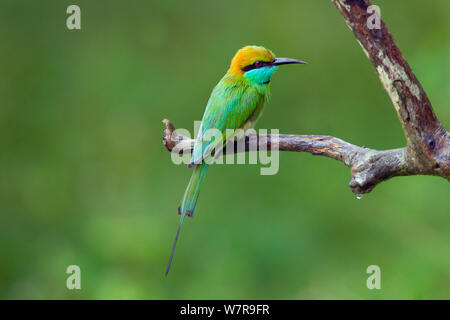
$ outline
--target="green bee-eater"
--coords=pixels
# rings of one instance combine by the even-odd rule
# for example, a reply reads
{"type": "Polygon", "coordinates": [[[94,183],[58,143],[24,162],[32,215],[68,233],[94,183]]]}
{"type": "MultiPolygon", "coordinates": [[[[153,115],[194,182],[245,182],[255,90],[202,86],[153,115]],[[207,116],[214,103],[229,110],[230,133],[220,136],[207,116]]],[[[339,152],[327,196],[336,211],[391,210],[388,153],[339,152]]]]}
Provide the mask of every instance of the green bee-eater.
{"type": "Polygon", "coordinates": [[[261,114],[265,103],[269,97],[270,83],[271,77],[280,64],[302,64],[306,62],[288,58],[278,58],[269,50],[259,46],[245,46],[236,53],[226,74],[213,89],[205,110],[189,166],[194,167],[193,173],[178,211],[181,217],[166,272],[168,274],[181,227],[185,216],[193,217],[202,182],[209,166],[204,162],[214,156],[211,151],[226,145],[226,129],[242,129],[246,130],[253,127],[261,114]],[[202,139],[209,129],[218,129],[223,135],[223,139],[202,139]],[[217,146],[218,142],[223,146],[217,146]]]}

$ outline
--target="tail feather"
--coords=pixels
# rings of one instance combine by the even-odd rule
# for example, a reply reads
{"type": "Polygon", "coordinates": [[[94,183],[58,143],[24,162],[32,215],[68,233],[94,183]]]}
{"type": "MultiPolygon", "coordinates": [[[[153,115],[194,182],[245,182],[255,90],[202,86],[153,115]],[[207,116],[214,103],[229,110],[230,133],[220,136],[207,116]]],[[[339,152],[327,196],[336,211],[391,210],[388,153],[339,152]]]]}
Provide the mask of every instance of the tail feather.
{"type": "Polygon", "coordinates": [[[168,265],[165,273],[166,277],[169,272],[171,265],[175,249],[179,236],[182,224],[185,216],[192,217],[194,213],[201,186],[205,176],[208,166],[207,164],[196,165],[195,167],[189,183],[186,189],[181,205],[178,209],[178,212],[181,216],[176,235],[171,252],[168,265]]]}
{"type": "Polygon", "coordinates": [[[178,226],[176,235],[172,248],[170,256],[168,265],[166,269],[165,275],[167,276],[170,270],[171,265],[174,253],[174,252],[179,235],[181,228],[184,216],[182,216],[180,222],[178,226]]]}

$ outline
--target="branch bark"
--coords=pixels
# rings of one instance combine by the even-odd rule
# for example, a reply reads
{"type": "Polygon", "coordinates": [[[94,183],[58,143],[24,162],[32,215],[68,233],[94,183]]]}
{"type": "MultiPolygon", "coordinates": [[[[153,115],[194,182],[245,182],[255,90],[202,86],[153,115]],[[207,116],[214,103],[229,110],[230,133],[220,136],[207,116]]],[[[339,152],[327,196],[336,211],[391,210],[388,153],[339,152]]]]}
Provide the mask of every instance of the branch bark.
{"type": "MultiPolygon", "coordinates": [[[[270,150],[275,138],[279,151],[307,152],[316,155],[324,156],[341,161],[351,169],[352,178],[349,184],[349,186],[355,194],[362,194],[370,192],[377,184],[392,177],[397,176],[413,174],[408,171],[407,164],[405,160],[405,148],[388,150],[376,150],[357,146],[337,138],[329,136],[313,135],[295,135],[281,134],[276,137],[271,135],[257,135],[251,134],[244,137],[245,152],[260,150],[260,146],[264,146],[264,150],[270,150]]],[[[195,140],[178,134],[171,122],[166,119],[163,121],[166,127],[163,138],[163,143],[167,150],[173,153],[181,154],[193,150],[195,140]]],[[[231,152],[237,152],[238,148],[238,144],[243,142],[241,140],[235,141],[231,152]]],[[[223,149],[226,154],[228,149],[223,149]]]]}
{"type": "Polygon", "coordinates": [[[450,180],[450,135],[440,123],[434,113],[430,102],[424,90],[408,64],[402,55],[385,23],[381,19],[381,29],[371,29],[366,26],[370,14],[366,11],[371,4],[370,0],[331,0],[343,16],[348,26],[353,32],[358,42],[376,70],[383,86],[390,97],[402,126],[407,143],[405,154],[408,172],[416,174],[438,175],[450,180]]]}
{"type": "MultiPolygon", "coordinates": [[[[406,144],[404,148],[388,150],[376,150],[357,146],[335,137],[314,135],[279,135],[276,142],[280,151],[308,152],[314,155],[321,155],[341,161],[350,168],[352,177],[349,186],[355,194],[362,194],[370,192],[378,184],[395,176],[420,175],[436,175],[450,180],[450,135],[440,123],[433,111],[431,104],[425,92],[395,43],[391,34],[382,20],[380,29],[368,29],[367,20],[370,15],[367,10],[371,4],[369,0],[331,0],[343,16],[345,21],[354,34],[366,55],[375,68],[382,84],[391,99],[400,121],[406,138],[406,144]]],[[[178,134],[169,120],[163,120],[166,127],[164,133],[163,142],[168,151],[177,153],[190,152],[193,148],[194,140],[188,138],[178,134]]],[[[245,151],[258,151],[261,143],[265,144],[265,148],[270,149],[274,137],[270,135],[249,135],[244,137],[245,151]]],[[[233,152],[237,152],[239,142],[235,142],[235,147],[233,152]]]]}

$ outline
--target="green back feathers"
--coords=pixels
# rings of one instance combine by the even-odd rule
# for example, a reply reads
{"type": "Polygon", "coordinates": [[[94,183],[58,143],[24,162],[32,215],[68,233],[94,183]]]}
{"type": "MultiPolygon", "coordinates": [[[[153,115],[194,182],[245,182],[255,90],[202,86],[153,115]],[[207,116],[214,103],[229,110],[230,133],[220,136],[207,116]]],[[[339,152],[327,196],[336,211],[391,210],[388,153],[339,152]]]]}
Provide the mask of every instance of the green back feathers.
{"type": "Polygon", "coordinates": [[[216,86],[213,91],[207,105],[197,139],[198,143],[196,145],[191,159],[191,163],[199,163],[204,155],[208,154],[216,147],[220,140],[212,141],[208,141],[210,139],[205,139],[206,141],[201,141],[201,138],[211,129],[216,129],[222,132],[223,142],[225,138],[226,129],[238,129],[243,127],[246,122],[256,110],[262,108],[269,95],[269,85],[256,85],[243,77],[226,74],[216,86]]]}

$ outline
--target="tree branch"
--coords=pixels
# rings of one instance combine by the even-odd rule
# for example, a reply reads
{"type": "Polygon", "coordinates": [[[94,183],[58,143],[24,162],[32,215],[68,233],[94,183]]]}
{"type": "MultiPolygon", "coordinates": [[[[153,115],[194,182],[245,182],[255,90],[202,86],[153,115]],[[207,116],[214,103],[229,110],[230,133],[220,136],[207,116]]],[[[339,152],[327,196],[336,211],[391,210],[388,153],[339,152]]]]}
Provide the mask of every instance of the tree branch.
{"type": "MultiPolygon", "coordinates": [[[[278,151],[306,152],[316,155],[324,156],[341,161],[351,169],[352,179],[349,184],[349,186],[355,194],[362,194],[370,192],[377,184],[394,176],[406,175],[410,174],[407,169],[407,164],[405,161],[405,149],[397,149],[380,151],[363,147],[357,146],[337,138],[329,136],[311,135],[291,135],[283,134],[276,137],[272,135],[259,135],[251,134],[244,137],[244,150],[240,150],[238,146],[243,140],[235,140],[233,149],[224,148],[224,152],[230,149],[233,153],[241,151],[258,151],[262,145],[264,150],[270,150],[273,143],[277,143],[278,151]]],[[[195,140],[178,134],[171,122],[167,119],[163,120],[166,127],[163,138],[163,143],[167,150],[173,153],[180,154],[188,152],[192,152],[195,140]]]]}
{"type": "Polygon", "coordinates": [[[440,123],[434,113],[430,102],[424,90],[408,64],[402,55],[385,23],[381,20],[380,29],[368,29],[367,22],[369,17],[368,8],[372,3],[368,0],[331,0],[343,16],[348,26],[353,32],[358,42],[376,70],[383,86],[391,99],[403,129],[407,143],[405,155],[409,171],[419,174],[438,175],[450,180],[450,135],[440,123]]]}
{"type": "MultiPolygon", "coordinates": [[[[405,148],[388,150],[377,150],[356,146],[337,138],[329,136],[307,135],[278,135],[276,142],[273,135],[248,135],[244,137],[245,151],[257,151],[262,144],[265,150],[270,150],[272,143],[277,143],[279,151],[309,152],[314,155],[321,155],[341,161],[351,169],[352,179],[348,185],[356,195],[370,192],[378,184],[395,176],[402,176],[423,174],[440,176],[450,180],[450,135],[440,123],[434,113],[429,100],[425,92],[398,48],[385,24],[381,21],[380,29],[368,29],[367,24],[368,15],[367,10],[371,4],[369,0],[332,0],[342,15],[369,59],[375,67],[382,84],[391,99],[403,128],[407,143],[405,148]]],[[[169,120],[163,120],[166,127],[164,133],[163,142],[168,151],[175,153],[191,152],[195,141],[178,134],[169,120]]],[[[241,141],[235,141],[233,152],[240,152],[237,146],[241,141]]]]}

